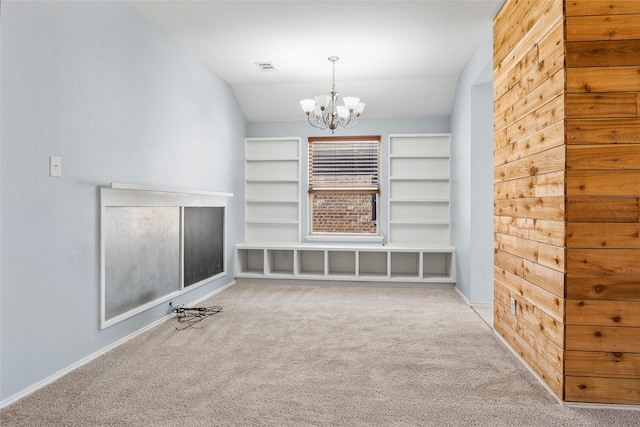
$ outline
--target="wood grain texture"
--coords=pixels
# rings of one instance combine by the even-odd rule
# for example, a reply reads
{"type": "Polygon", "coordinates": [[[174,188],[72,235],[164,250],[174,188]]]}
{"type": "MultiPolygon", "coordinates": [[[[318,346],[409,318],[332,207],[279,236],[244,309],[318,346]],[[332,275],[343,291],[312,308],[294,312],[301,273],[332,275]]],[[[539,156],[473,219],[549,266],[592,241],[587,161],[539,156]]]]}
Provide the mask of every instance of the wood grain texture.
{"type": "Polygon", "coordinates": [[[600,377],[617,378],[640,379],[640,353],[604,352],[568,351],[564,354],[565,366],[565,374],[569,376],[600,377]]]}
{"type": "Polygon", "coordinates": [[[610,276],[601,277],[587,276],[583,276],[572,274],[568,274],[566,278],[567,298],[577,299],[616,300],[640,301],[640,275],[610,276]]]}
{"type": "Polygon", "coordinates": [[[510,13],[510,19],[506,20],[499,30],[494,32],[494,70],[509,70],[520,60],[527,46],[535,46],[534,40],[538,40],[549,31],[558,20],[557,9],[562,7],[562,1],[554,0],[548,2],[530,1],[521,2],[510,13]]]}
{"type": "Polygon", "coordinates": [[[636,379],[604,378],[584,377],[580,377],[566,376],[565,401],[582,402],[607,403],[613,403],[635,405],[640,404],[640,380],[636,379]]]}
{"type": "Polygon", "coordinates": [[[544,333],[521,318],[519,318],[517,322],[517,334],[525,341],[530,344],[537,354],[541,357],[558,373],[562,373],[564,368],[564,353],[561,347],[549,339],[544,333]]]}
{"type": "Polygon", "coordinates": [[[567,171],[566,178],[566,192],[568,196],[635,196],[640,195],[640,171],[636,170],[610,170],[584,171],[580,170],[578,171],[567,171]]]}
{"type": "Polygon", "coordinates": [[[564,377],[562,373],[554,369],[546,360],[538,354],[533,346],[526,341],[514,330],[506,326],[505,322],[499,321],[495,323],[495,329],[511,347],[536,373],[559,398],[563,399],[564,383],[564,377]]]}
{"type": "Polygon", "coordinates": [[[625,15],[603,15],[581,16],[568,16],[566,22],[566,36],[567,42],[580,41],[621,40],[640,39],[640,14],[627,14],[625,15]]]}
{"type": "Polygon", "coordinates": [[[566,84],[568,93],[620,92],[636,92],[640,91],[640,66],[627,66],[625,67],[603,67],[569,68],[566,69],[567,82],[566,84]]]}
{"type": "Polygon", "coordinates": [[[524,35],[521,23],[524,17],[535,3],[537,0],[514,0],[506,3],[498,13],[494,19],[494,57],[505,57],[509,48],[507,39],[512,38],[516,40],[524,35]]]}
{"type": "Polygon", "coordinates": [[[522,3],[516,0],[508,0],[495,28],[494,65],[496,100],[494,106],[494,268],[495,328],[559,396],[574,401],[637,404],[640,391],[640,18],[640,1],[608,0],[570,0],[555,2],[522,3]],[[515,316],[510,310],[511,298],[518,304],[515,316]]]}
{"type": "Polygon", "coordinates": [[[563,321],[564,306],[562,298],[527,280],[521,277],[521,269],[515,273],[509,271],[510,265],[503,269],[504,264],[496,264],[494,271],[494,275],[496,282],[508,289],[513,294],[518,296],[532,306],[535,305],[540,310],[560,323],[563,321]]]}
{"type": "Polygon", "coordinates": [[[499,182],[494,185],[494,199],[532,198],[561,196],[564,194],[565,180],[565,174],[563,171],[555,172],[507,181],[503,182],[499,182]]]}
{"type": "Polygon", "coordinates": [[[640,302],[628,301],[609,301],[579,300],[568,300],[566,304],[566,324],[577,325],[596,325],[618,327],[640,327],[640,302]]]}
{"type": "Polygon", "coordinates": [[[561,246],[547,244],[537,241],[529,240],[514,236],[498,233],[496,233],[495,240],[495,249],[512,254],[547,267],[564,272],[565,260],[565,249],[561,246]]]}
{"type": "Polygon", "coordinates": [[[567,120],[566,127],[566,138],[567,144],[637,144],[640,139],[640,119],[624,119],[616,118],[607,120],[593,120],[571,119],[567,120]]]}
{"type": "Polygon", "coordinates": [[[561,398],[563,390],[564,301],[565,277],[565,201],[564,196],[566,159],[564,123],[565,110],[564,31],[561,0],[527,3],[510,0],[496,19],[494,38],[494,72],[495,80],[494,127],[496,139],[494,145],[494,230],[495,234],[494,271],[495,320],[496,330],[561,398]],[[515,315],[510,312],[510,298],[515,298],[518,308],[515,315]]]}
{"type": "Polygon", "coordinates": [[[502,34],[494,34],[494,73],[500,74],[504,72],[506,73],[525,56],[530,49],[534,46],[562,19],[563,0],[550,0],[546,1],[536,1],[520,22],[514,23],[514,31],[504,36],[504,41],[502,41],[502,34]],[[507,54],[503,54],[506,50],[507,54]],[[497,42],[495,37],[498,37],[497,42]]]}
{"type": "Polygon", "coordinates": [[[640,3],[634,0],[600,0],[596,1],[592,0],[566,0],[566,16],[599,15],[614,15],[640,13],[640,3]]]}
{"type": "MultiPolygon", "coordinates": [[[[513,286],[509,288],[522,295],[527,292],[537,295],[527,299],[533,303],[537,301],[549,309],[549,313],[557,313],[561,314],[563,312],[564,284],[564,274],[557,270],[546,267],[536,263],[499,250],[494,253],[495,262],[495,266],[501,270],[494,270],[494,273],[500,273],[495,280],[504,280],[503,284],[513,286]],[[525,283],[516,278],[518,278],[530,283],[525,283]],[[530,284],[534,285],[538,288],[531,287],[530,284]]],[[[558,317],[561,321],[562,316],[558,317]]]]}
{"type": "Polygon", "coordinates": [[[558,146],[542,152],[501,165],[496,166],[494,170],[494,181],[499,182],[504,181],[565,170],[565,146],[558,146]]]}
{"type": "Polygon", "coordinates": [[[567,67],[590,67],[623,66],[631,66],[640,65],[640,39],[634,40],[593,41],[579,42],[571,42],[566,44],[566,54],[565,58],[567,67]]]}
{"type": "Polygon", "coordinates": [[[567,248],[567,271],[574,275],[599,277],[610,276],[640,275],[640,250],[636,249],[577,249],[567,248]]]}
{"type": "Polygon", "coordinates": [[[539,131],[511,142],[507,143],[507,131],[505,130],[500,132],[500,136],[496,135],[496,143],[494,155],[494,162],[495,166],[503,165],[550,149],[559,146],[564,146],[564,125],[562,121],[559,121],[539,131]]]}
{"type": "Polygon", "coordinates": [[[564,119],[565,96],[561,95],[542,106],[530,114],[515,122],[507,126],[507,142],[510,143],[527,136],[543,130],[549,127],[555,123],[564,119]]]}
{"type": "Polygon", "coordinates": [[[523,218],[563,221],[565,217],[565,202],[564,197],[560,196],[554,197],[525,198],[511,199],[494,200],[494,214],[498,216],[505,216],[523,218]]]}
{"type": "Polygon", "coordinates": [[[494,232],[536,241],[552,245],[560,246],[564,246],[565,232],[565,225],[564,221],[555,221],[539,220],[527,218],[507,217],[501,216],[494,219],[494,232]]]}
{"type": "Polygon", "coordinates": [[[566,325],[566,350],[606,352],[627,352],[636,353],[640,352],[640,328],[628,327],[612,327],[584,325],[566,325]]]}
{"type": "Polygon", "coordinates": [[[584,197],[572,196],[567,198],[566,209],[566,219],[569,223],[578,222],[617,223],[634,223],[640,221],[640,200],[636,197],[584,197]]]}
{"type": "Polygon", "coordinates": [[[636,92],[623,92],[619,93],[581,94],[566,94],[565,116],[567,119],[576,118],[592,118],[596,119],[603,118],[634,118],[638,117],[638,96],[636,92]]]}
{"type": "Polygon", "coordinates": [[[620,145],[616,146],[606,145],[583,145],[567,146],[566,150],[567,156],[567,169],[576,170],[587,170],[600,169],[604,170],[621,169],[635,169],[640,170],[640,144],[635,145],[620,145]]]}
{"type": "Polygon", "coordinates": [[[573,223],[569,222],[566,229],[567,237],[566,241],[568,248],[586,248],[621,249],[640,249],[640,223],[573,223]]]}

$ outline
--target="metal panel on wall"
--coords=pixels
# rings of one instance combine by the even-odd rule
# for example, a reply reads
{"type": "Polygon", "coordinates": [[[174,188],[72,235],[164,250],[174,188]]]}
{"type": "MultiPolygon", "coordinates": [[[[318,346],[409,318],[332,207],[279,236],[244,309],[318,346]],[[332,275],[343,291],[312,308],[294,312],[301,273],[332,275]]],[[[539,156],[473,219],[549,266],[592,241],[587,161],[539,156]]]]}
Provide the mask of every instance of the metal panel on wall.
{"type": "Polygon", "coordinates": [[[106,207],[103,220],[105,247],[105,320],[109,320],[128,311],[172,293],[180,290],[180,207],[106,207]]]}

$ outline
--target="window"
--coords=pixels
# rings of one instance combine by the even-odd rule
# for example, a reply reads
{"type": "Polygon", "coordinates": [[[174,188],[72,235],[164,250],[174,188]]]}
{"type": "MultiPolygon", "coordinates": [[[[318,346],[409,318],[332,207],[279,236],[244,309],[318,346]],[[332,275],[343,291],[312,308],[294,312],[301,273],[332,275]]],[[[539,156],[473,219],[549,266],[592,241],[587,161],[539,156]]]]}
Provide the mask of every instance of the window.
{"type": "Polygon", "coordinates": [[[378,235],[378,211],[380,152],[380,136],[367,136],[365,137],[341,137],[309,138],[309,190],[311,230],[312,234],[325,233],[378,235]]]}

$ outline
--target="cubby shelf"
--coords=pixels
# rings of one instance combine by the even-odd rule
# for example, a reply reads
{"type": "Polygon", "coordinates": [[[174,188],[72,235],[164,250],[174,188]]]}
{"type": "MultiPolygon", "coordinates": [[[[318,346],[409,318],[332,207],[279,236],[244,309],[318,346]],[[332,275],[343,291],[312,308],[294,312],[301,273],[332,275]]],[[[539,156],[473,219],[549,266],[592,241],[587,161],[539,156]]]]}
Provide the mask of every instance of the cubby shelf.
{"type": "Polygon", "coordinates": [[[244,243],[236,245],[236,270],[235,274],[237,278],[253,278],[282,279],[293,278],[305,280],[374,281],[435,283],[455,283],[455,249],[449,245],[419,246],[414,247],[387,245],[382,246],[364,245],[359,246],[345,245],[289,244],[259,244],[244,243]]]}

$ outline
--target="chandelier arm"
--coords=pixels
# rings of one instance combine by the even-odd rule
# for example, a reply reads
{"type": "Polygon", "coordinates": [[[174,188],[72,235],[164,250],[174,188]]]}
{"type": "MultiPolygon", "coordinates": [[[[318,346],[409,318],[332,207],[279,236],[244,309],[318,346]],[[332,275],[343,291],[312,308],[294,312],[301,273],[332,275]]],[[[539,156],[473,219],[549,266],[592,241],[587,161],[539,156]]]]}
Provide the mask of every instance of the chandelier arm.
{"type": "Polygon", "coordinates": [[[326,124],[322,124],[318,118],[314,116],[316,119],[316,124],[313,123],[310,118],[311,114],[307,114],[309,124],[312,126],[321,130],[325,130],[326,129],[328,125],[326,124]]]}
{"type": "Polygon", "coordinates": [[[345,129],[350,129],[356,126],[358,119],[358,115],[357,117],[354,113],[350,114],[349,119],[341,126],[345,129]]]}

